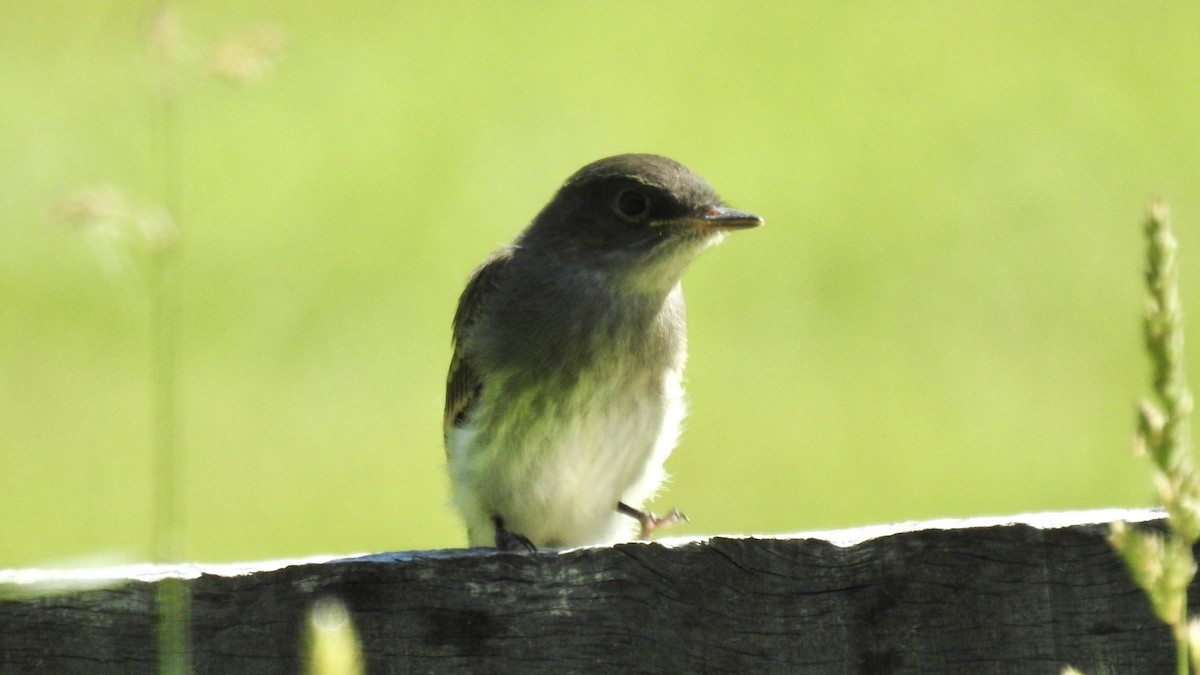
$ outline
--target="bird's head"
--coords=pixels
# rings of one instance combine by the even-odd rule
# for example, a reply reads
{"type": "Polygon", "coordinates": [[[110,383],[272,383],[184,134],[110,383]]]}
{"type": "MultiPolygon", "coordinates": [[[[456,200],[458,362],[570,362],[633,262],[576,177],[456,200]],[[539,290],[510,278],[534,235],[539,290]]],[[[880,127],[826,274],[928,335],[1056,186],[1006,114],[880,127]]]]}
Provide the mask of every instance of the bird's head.
{"type": "Polygon", "coordinates": [[[519,248],[536,248],[559,256],[571,264],[637,286],[672,287],[692,258],[703,249],[719,241],[729,230],[752,228],[763,224],[760,217],[726,207],[708,183],[679,163],[665,157],[646,154],[625,154],[602,159],[587,165],[571,176],[516,243],[519,248]]]}

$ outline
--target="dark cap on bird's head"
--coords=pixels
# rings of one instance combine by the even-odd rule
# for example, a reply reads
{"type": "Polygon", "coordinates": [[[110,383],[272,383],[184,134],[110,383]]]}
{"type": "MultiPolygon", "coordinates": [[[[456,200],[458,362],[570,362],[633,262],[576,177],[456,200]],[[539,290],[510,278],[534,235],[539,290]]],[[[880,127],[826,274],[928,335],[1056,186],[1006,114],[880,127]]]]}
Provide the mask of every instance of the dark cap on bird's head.
{"type": "Polygon", "coordinates": [[[521,248],[547,247],[580,261],[600,264],[618,271],[656,267],[664,262],[681,273],[684,265],[699,251],[717,241],[725,231],[755,227],[763,223],[760,217],[726,207],[708,183],[681,164],[665,157],[649,154],[623,154],[599,160],[585,166],[569,178],[517,242],[521,248]]]}

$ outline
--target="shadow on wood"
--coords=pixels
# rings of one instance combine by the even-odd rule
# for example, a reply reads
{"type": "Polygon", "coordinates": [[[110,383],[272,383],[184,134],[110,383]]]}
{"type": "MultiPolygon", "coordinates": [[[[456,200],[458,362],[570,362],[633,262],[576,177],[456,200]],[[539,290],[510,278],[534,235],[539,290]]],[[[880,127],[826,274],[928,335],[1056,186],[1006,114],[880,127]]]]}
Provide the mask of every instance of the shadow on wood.
{"type": "Polygon", "coordinates": [[[386,554],[281,566],[189,568],[110,572],[103,588],[65,590],[61,587],[88,575],[17,570],[0,573],[0,673],[130,673],[154,671],[154,579],[172,575],[190,578],[194,668],[200,673],[296,673],[304,668],[303,633],[307,612],[317,599],[335,595],[349,608],[369,673],[498,672],[1008,673],[1057,673],[1068,663],[1091,673],[1171,673],[1175,656],[1167,629],[1155,622],[1145,600],[1106,543],[1107,522],[1117,516],[1136,522],[1159,517],[1149,511],[1061,514],[920,524],[786,537],[732,537],[520,554],[456,550],[386,554]]]}

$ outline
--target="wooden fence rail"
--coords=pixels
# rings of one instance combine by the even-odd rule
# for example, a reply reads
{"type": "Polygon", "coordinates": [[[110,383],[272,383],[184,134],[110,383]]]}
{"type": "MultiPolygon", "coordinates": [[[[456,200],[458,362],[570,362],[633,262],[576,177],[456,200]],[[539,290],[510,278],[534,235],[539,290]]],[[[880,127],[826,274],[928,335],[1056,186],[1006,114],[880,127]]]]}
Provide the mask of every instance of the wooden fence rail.
{"type": "Polygon", "coordinates": [[[1146,602],[1106,543],[1107,522],[1118,517],[1160,527],[1159,515],[1148,511],[1105,511],[917,524],[783,537],[724,537],[521,554],[474,549],[381,554],[345,559],[255,565],[46,572],[31,570],[0,571],[0,673],[137,673],[155,670],[154,592],[163,577],[184,578],[191,597],[191,663],[199,673],[295,673],[304,671],[306,616],[317,599],[334,596],[348,608],[368,673],[478,672],[833,673],[1057,673],[1068,664],[1090,673],[1172,673],[1174,653],[1167,630],[1153,619],[1146,602]]]}

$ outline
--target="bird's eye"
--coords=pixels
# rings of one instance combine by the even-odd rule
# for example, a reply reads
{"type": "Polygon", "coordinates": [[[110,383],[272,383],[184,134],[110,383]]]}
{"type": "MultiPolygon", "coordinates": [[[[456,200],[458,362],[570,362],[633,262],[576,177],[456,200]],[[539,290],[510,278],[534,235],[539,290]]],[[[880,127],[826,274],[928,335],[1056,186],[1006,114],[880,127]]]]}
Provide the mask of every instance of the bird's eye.
{"type": "Polygon", "coordinates": [[[632,189],[626,189],[618,193],[614,205],[614,209],[618,216],[627,221],[636,222],[642,219],[650,211],[650,199],[640,191],[632,189]]]}

